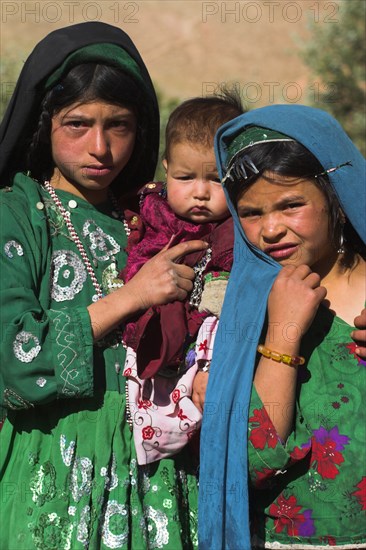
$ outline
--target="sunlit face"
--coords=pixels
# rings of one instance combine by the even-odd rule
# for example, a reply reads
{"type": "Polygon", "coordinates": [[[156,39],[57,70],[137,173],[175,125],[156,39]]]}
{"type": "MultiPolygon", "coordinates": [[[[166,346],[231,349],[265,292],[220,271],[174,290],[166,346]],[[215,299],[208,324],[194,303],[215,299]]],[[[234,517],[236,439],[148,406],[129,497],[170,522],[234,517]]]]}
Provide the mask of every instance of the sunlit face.
{"type": "Polygon", "coordinates": [[[132,154],[135,142],[136,132],[136,117],[133,111],[129,108],[97,101],[81,104],[74,104],[65,108],[53,117],[51,134],[52,152],[53,159],[56,167],[51,182],[54,187],[68,191],[91,202],[100,202],[106,198],[108,188],[116,177],[126,165],[132,154]]]}
{"type": "Polygon", "coordinates": [[[327,201],[323,193],[310,179],[297,179],[266,173],[242,194],[238,201],[237,208],[240,222],[249,241],[282,265],[292,264],[296,266],[305,264],[317,271],[329,263],[336,253],[329,229],[329,217],[327,201]],[[268,180],[266,176],[274,179],[268,180]]]}
{"type": "Polygon", "coordinates": [[[169,162],[163,162],[167,172],[167,199],[172,209],[178,216],[196,223],[216,222],[227,218],[229,214],[223,189],[218,176],[213,148],[206,148],[186,142],[174,144],[170,147],[169,162]]]}

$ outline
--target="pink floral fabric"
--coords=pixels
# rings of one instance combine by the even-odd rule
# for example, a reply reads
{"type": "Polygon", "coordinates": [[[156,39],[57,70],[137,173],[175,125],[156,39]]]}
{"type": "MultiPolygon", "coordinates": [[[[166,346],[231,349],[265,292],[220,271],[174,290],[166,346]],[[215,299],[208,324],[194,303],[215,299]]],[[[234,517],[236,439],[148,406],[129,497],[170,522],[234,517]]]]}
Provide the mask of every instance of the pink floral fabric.
{"type": "Polygon", "coordinates": [[[129,415],[132,426],[138,464],[143,465],[173,455],[182,449],[198,430],[201,424],[202,416],[200,412],[191,400],[193,380],[196,374],[199,362],[211,362],[213,347],[218,322],[217,318],[211,316],[206,318],[200,329],[195,347],[187,353],[186,362],[186,371],[179,377],[170,378],[159,376],[149,379],[140,379],[137,372],[136,354],[132,348],[128,348],[123,374],[127,377],[129,415]]]}

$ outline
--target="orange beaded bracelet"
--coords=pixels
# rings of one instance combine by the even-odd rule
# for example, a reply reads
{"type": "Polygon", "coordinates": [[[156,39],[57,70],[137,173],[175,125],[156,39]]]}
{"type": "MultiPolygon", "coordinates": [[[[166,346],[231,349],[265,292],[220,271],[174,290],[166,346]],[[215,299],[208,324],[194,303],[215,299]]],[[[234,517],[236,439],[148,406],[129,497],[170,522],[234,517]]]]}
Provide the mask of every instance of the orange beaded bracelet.
{"type": "Polygon", "coordinates": [[[288,366],[295,367],[303,365],[305,362],[305,358],[301,356],[293,356],[286,354],[281,354],[266,347],[262,345],[258,345],[257,352],[265,357],[273,360],[277,362],[281,362],[288,365],[288,366]]]}

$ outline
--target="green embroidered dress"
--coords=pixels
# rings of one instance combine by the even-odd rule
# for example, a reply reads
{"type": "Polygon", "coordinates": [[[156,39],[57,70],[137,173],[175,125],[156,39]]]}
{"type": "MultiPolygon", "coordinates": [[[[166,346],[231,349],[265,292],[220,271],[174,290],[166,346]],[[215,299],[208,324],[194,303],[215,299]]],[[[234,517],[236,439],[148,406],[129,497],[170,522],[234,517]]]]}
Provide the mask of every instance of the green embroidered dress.
{"type": "Polygon", "coordinates": [[[249,418],[248,451],[251,479],[255,489],[252,493],[253,541],[258,547],[295,549],[336,548],[349,549],[366,548],[366,418],[364,401],[366,392],[366,362],[358,357],[355,352],[356,345],[350,338],[351,326],[321,307],[310,330],[303,340],[301,352],[307,359],[305,367],[299,367],[296,416],[293,430],[285,445],[280,440],[269,416],[281,414],[275,403],[266,404],[267,411],[253,387],[249,418]]]}
{"type": "MultiPolygon", "coordinates": [[[[8,413],[1,434],[1,467],[0,548],[5,550],[46,550],[126,548],[141,550],[146,548],[187,549],[196,546],[197,487],[194,467],[186,452],[143,468],[137,465],[131,432],[126,417],[125,378],[121,375],[126,352],[113,336],[98,345],[93,345],[90,320],[87,310],[95,291],[78,249],[71,239],[63,219],[47,193],[37,183],[18,173],[12,189],[1,190],[1,400],[8,413]]],[[[114,218],[109,205],[94,206],[61,190],[58,195],[66,209],[94,267],[96,275],[105,292],[111,291],[118,282],[116,275],[126,261],[126,237],[122,221],[114,218]]]]}

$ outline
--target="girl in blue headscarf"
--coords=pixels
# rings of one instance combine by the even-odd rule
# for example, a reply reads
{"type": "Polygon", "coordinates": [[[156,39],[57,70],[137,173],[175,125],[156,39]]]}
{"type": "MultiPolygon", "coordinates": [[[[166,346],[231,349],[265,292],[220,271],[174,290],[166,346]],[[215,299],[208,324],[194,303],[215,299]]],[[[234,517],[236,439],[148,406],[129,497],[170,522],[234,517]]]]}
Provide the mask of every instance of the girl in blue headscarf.
{"type": "Polygon", "coordinates": [[[222,126],[216,137],[217,157],[235,224],[234,262],[217,333],[206,399],[201,445],[199,528],[202,549],[299,548],[366,548],[365,510],[366,496],[365,408],[363,404],[366,388],[366,362],[356,354],[356,345],[351,337],[355,318],[365,304],[365,255],[366,225],[365,160],[337,122],[325,112],[304,106],[278,105],[252,111],[222,126]],[[248,514],[248,483],[252,518],[250,534],[248,514]]]}

